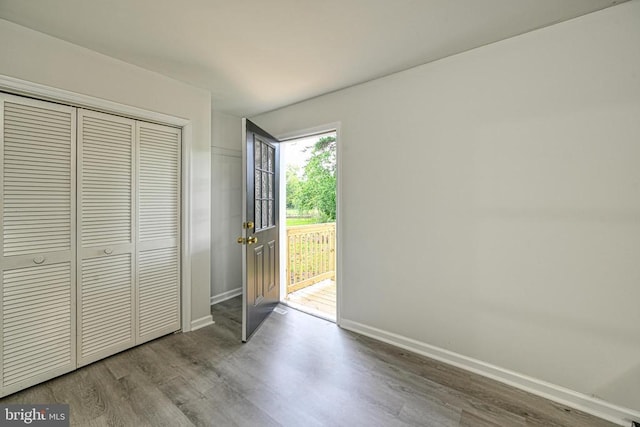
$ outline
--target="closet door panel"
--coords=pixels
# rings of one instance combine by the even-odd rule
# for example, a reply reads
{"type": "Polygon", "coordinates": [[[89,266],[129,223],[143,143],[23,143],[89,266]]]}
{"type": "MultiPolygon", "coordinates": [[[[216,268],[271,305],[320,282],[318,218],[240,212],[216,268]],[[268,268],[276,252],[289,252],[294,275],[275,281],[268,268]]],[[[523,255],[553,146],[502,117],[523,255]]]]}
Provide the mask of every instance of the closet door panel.
{"type": "Polygon", "coordinates": [[[78,133],[79,137],[78,164],[78,242],[80,257],[78,268],[78,324],[79,330],[78,365],[84,365],[135,345],[135,246],[134,241],[135,205],[135,121],[115,116],[79,109],[78,133]]]}
{"type": "Polygon", "coordinates": [[[180,188],[181,130],[170,127],[138,122],[137,138],[139,151],[138,182],[138,283],[138,316],[137,337],[138,343],[150,340],[180,329],[180,213],[181,197],[180,188]]]}
{"type": "Polygon", "coordinates": [[[73,362],[75,348],[71,347],[74,342],[72,319],[76,316],[72,312],[72,293],[71,285],[73,273],[70,261],[56,264],[18,268],[3,271],[3,343],[3,386],[11,390],[11,386],[20,385],[16,390],[56,375],[47,375],[52,373],[57,374],[75,369],[73,362]]]}
{"type": "Polygon", "coordinates": [[[179,303],[180,291],[178,279],[179,271],[177,248],[166,248],[151,250],[141,251],[139,257],[139,332],[140,342],[155,338],[180,329],[180,308],[179,303]]]}
{"type": "Polygon", "coordinates": [[[4,103],[3,213],[3,255],[7,257],[30,254],[71,250],[72,238],[71,212],[72,156],[71,150],[74,142],[72,124],[74,120],[71,111],[48,110],[40,107],[9,102],[4,103]]]}
{"type": "Polygon", "coordinates": [[[0,261],[0,289],[2,313],[0,317],[2,336],[0,395],[5,395],[72,370],[76,368],[75,251],[75,185],[76,119],[75,108],[24,98],[0,94],[0,144],[2,179],[0,202],[2,215],[0,239],[2,250],[0,261]]]}
{"type": "Polygon", "coordinates": [[[107,257],[90,258],[82,260],[82,320],[82,352],[80,356],[82,360],[88,360],[94,355],[109,352],[114,348],[119,348],[122,344],[131,342],[131,332],[133,327],[131,289],[132,265],[131,254],[124,253],[107,257]]]}
{"type": "Polygon", "coordinates": [[[82,176],[82,192],[81,243],[83,248],[108,246],[122,244],[127,245],[132,242],[133,186],[133,121],[110,116],[94,117],[97,113],[83,112],[81,124],[82,176]]]}

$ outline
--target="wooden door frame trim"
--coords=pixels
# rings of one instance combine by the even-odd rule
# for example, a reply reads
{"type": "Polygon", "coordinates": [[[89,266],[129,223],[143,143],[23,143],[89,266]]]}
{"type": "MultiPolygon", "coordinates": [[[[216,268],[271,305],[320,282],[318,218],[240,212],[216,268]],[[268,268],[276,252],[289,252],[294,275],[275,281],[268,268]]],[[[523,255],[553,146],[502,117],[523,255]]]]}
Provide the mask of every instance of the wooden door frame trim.
{"type": "Polygon", "coordinates": [[[182,128],[182,160],[181,164],[182,176],[182,189],[181,224],[182,228],[181,243],[182,282],[181,287],[181,328],[184,333],[192,330],[191,307],[191,186],[191,170],[189,166],[191,162],[191,150],[193,138],[193,125],[190,120],[144,109],[96,97],[32,82],[0,74],[0,91],[57,103],[99,111],[155,123],[182,128]]]}
{"type": "Polygon", "coordinates": [[[342,247],[342,205],[342,157],[341,122],[337,121],[299,130],[292,131],[281,134],[275,136],[280,142],[284,142],[292,140],[325,133],[336,132],[336,235],[336,292],[337,296],[336,307],[336,325],[342,326],[343,267],[342,256],[343,252],[342,247]]]}

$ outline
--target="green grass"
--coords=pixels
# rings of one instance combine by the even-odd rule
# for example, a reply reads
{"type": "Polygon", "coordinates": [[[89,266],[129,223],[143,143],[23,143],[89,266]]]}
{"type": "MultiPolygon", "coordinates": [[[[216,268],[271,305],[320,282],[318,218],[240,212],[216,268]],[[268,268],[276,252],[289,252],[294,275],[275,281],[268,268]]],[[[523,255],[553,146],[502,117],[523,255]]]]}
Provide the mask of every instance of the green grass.
{"type": "Polygon", "coordinates": [[[290,217],[292,218],[287,218],[286,223],[287,226],[307,225],[311,224],[315,224],[319,223],[319,219],[317,218],[302,218],[290,217]]]}

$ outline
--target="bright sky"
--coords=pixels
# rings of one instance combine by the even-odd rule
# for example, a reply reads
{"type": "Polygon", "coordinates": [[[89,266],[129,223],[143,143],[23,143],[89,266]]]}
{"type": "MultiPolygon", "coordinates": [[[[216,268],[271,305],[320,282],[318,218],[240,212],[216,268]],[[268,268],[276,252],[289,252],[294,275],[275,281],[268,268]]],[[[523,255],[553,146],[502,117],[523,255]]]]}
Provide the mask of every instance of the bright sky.
{"type": "Polygon", "coordinates": [[[295,140],[284,144],[285,158],[286,166],[291,165],[299,166],[301,171],[302,172],[311,154],[311,148],[321,137],[329,135],[334,135],[334,133],[330,133],[328,134],[316,135],[295,140]]]}
{"type": "Polygon", "coordinates": [[[301,168],[305,165],[309,158],[311,153],[310,147],[318,140],[318,136],[313,136],[300,139],[293,142],[288,142],[284,144],[286,161],[287,165],[295,165],[301,168]]]}

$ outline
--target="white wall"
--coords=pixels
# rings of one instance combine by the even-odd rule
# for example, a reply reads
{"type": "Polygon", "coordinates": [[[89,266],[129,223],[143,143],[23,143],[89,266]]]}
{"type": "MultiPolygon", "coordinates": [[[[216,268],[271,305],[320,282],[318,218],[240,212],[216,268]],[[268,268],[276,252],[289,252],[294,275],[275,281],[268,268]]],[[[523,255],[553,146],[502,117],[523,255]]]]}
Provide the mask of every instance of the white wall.
{"type": "Polygon", "coordinates": [[[209,300],[210,284],[210,153],[211,129],[210,122],[211,96],[207,92],[140,68],[0,19],[0,74],[52,87],[112,101],[143,109],[187,119],[191,121],[193,133],[192,148],[190,155],[191,221],[191,264],[190,269],[192,285],[191,292],[192,320],[201,320],[210,314],[209,300]]]}
{"type": "Polygon", "coordinates": [[[448,350],[640,411],[640,143],[640,1],[634,1],[260,116],[252,119],[275,136],[329,122],[341,121],[342,171],[343,318],[448,350]]]}
{"type": "Polygon", "coordinates": [[[212,173],[212,224],[211,299],[211,303],[217,303],[241,293],[242,281],[242,247],[236,243],[236,238],[241,235],[242,211],[242,173],[241,118],[221,113],[213,109],[212,114],[212,144],[211,151],[212,173]]]}

